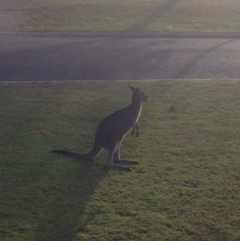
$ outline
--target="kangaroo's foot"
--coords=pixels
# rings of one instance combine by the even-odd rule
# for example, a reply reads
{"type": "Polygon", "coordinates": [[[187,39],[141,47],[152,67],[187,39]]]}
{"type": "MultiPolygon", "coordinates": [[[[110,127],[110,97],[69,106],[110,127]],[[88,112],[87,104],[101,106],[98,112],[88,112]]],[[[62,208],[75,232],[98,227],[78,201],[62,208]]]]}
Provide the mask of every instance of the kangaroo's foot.
{"type": "Polygon", "coordinates": [[[127,171],[131,171],[131,168],[126,166],[119,165],[115,164],[107,164],[106,167],[108,168],[112,168],[119,169],[127,171]]]}
{"type": "Polygon", "coordinates": [[[125,159],[115,159],[114,162],[116,164],[130,164],[135,165],[140,163],[137,161],[125,159]]]}

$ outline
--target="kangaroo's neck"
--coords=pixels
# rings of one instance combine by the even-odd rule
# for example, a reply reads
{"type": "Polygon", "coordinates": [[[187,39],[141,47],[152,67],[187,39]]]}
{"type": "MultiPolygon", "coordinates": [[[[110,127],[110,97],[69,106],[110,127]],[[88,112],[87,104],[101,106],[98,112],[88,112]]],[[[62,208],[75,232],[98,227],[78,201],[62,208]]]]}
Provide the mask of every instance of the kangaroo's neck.
{"type": "Polygon", "coordinates": [[[132,103],[128,106],[129,110],[129,114],[134,121],[137,121],[141,113],[142,107],[142,103],[140,102],[132,101],[132,103]]]}

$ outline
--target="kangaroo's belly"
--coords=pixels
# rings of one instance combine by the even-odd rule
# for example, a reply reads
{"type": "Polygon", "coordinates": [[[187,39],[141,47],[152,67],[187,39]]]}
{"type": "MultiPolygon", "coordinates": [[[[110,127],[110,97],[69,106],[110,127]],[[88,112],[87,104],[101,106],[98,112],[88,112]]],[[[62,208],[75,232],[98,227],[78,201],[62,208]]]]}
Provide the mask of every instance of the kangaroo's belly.
{"type": "Polygon", "coordinates": [[[95,138],[97,139],[100,144],[101,142],[102,147],[105,148],[113,148],[123,140],[125,136],[132,128],[132,124],[127,122],[122,125],[123,124],[116,123],[112,122],[114,123],[100,123],[97,129],[95,138]]]}

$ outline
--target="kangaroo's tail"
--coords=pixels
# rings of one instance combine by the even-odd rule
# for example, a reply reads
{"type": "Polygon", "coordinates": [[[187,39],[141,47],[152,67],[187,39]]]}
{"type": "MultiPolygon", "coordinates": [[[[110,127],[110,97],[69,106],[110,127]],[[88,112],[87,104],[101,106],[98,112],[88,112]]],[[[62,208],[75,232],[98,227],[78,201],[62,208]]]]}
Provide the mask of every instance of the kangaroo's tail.
{"type": "Polygon", "coordinates": [[[94,144],[92,148],[88,153],[82,154],[69,151],[65,150],[53,150],[50,152],[62,154],[66,156],[70,156],[75,158],[79,160],[84,160],[93,161],[96,156],[102,151],[103,147],[95,140],[94,144]]]}
{"type": "Polygon", "coordinates": [[[66,156],[70,156],[75,158],[79,160],[92,160],[94,159],[90,158],[88,154],[82,154],[78,153],[65,150],[53,150],[50,152],[61,154],[66,156]]]}

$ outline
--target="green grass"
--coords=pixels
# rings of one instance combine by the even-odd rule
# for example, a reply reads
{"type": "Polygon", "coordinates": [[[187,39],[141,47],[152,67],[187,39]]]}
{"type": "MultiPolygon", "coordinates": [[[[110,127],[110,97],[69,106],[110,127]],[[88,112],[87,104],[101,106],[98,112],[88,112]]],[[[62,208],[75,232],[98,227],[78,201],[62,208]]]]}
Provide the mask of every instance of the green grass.
{"type": "Polygon", "coordinates": [[[215,241],[240,241],[240,161],[240,135],[239,131],[240,109],[240,81],[164,81],[117,82],[67,83],[9,84],[0,84],[0,130],[0,241],[69,241],[100,240],[104,241],[117,240],[132,240],[145,241],[150,240],[215,241]],[[52,148],[67,148],[71,150],[86,151],[91,147],[96,126],[101,119],[111,112],[128,104],[130,99],[129,83],[136,85],[144,90],[151,97],[144,105],[139,124],[141,129],[140,138],[127,136],[122,145],[122,156],[138,160],[140,164],[133,167],[132,172],[104,169],[105,153],[101,154],[92,164],[77,162],[73,159],[49,153],[52,148]]]}
{"type": "Polygon", "coordinates": [[[26,0],[4,0],[6,3],[4,9],[2,6],[2,13],[4,18],[11,16],[16,19],[16,28],[21,30],[34,31],[129,31],[142,31],[195,32],[239,32],[240,28],[240,16],[239,12],[240,6],[240,2],[232,0],[206,0],[202,1],[198,0],[113,0],[45,0],[36,0],[32,1],[26,0]]]}

